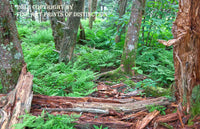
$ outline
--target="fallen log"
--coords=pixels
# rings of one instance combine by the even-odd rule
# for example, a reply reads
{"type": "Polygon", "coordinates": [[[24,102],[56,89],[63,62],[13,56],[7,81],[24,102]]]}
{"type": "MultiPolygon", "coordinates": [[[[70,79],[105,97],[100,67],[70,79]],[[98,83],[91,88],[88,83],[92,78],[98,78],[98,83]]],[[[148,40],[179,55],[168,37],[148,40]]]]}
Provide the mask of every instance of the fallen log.
{"type": "Polygon", "coordinates": [[[99,126],[103,125],[102,129],[103,128],[105,127],[103,126],[108,127],[112,129],[131,129],[131,128],[133,125],[133,123],[131,123],[113,120],[103,120],[91,119],[93,120],[79,121],[74,122],[78,124],[79,125],[75,125],[75,128],[78,129],[90,129],[94,128],[94,125],[99,126]]]}
{"type": "Polygon", "coordinates": [[[126,104],[125,101],[121,102],[116,100],[107,99],[95,98],[90,97],[80,98],[67,97],[49,96],[36,95],[33,97],[32,106],[33,104],[31,113],[32,112],[33,113],[35,109],[42,111],[42,109],[45,109],[53,111],[53,110],[56,111],[63,110],[61,111],[73,110],[71,109],[66,109],[69,108],[78,108],[79,110],[78,112],[85,112],[86,110],[84,109],[93,109],[104,110],[104,112],[107,112],[109,110],[114,110],[118,112],[122,112],[129,113],[140,111],[146,109],[146,106],[155,104],[156,105],[166,105],[170,104],[166,97],[162,97],[144,100],[142,101],[130,102],[129,98],[126,104]],[[50,109],[50,108],[54,108],[55,109],[50,109]],[[80,109],[81,109],[83,110],[81,111],[80,109]]]}
{"type": "Polygon", "coordinates": [[[163,97],[158,97],[160,98],[156,98],[140,101],[136,101],[136,102],[120,104],[116,103],[101,103],[97,102],[89,103],[90,102],[77,103],[73,104],[73,107],[92,108],[97,109],[103,109],[105,110],[110,109],[120,112],[130,113],[140,111],[146,109],[146,106],[155,104],[156,105],[166,105],[170,104],[167,98],[163,97]]]}
{"type": "Polygon", "coordinates": [[[17,85],[13,91],[12,91],[6,96],[1,97],[0,102],[1,103],[0,108],[1,106],[0,112],[1,116],[0,123],[0,128],[3,129],[8,129],[13,128],[15,127],[11,127],[15,124],[23,122],[22,121],[22,119],[18,118],[20,115],[24,115],[26,111],[28,112],[30,111],[33,94],[32,89],[32,83],[33,77],[29,72],[27,73],[26,67],[25,65],[22,69],[17,85]]]}

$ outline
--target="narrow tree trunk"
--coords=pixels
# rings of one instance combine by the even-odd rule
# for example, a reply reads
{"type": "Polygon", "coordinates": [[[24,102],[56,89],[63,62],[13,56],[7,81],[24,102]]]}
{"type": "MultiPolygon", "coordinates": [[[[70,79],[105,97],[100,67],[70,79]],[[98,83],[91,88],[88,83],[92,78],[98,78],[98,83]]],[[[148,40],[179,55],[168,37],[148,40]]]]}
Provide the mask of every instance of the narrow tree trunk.
{"type": "Polygon", "coordinates": [[[16,26],[14,19],[14,14],[15,13],[11,12],[11,6],[8,0],[1,0],[0,13],[0,75],[3,88],[2,92],[5,93],[15,88],[21,69],[24,64],[24,62],[22,50],[20,42],[18,36],[18,34],[16,26]]]}
{"type": "Polygon", "coordinates": [[[134,75],[134,72],[132,71],[132,67],[136,66],[135,65],[136,49],[138,40],[139,32],[141,24],[142,18],[142,13],[145,6],[145,0],[134,0],[132,6],[132,10],[130,18],[128,25],[128,30],[125,41],[123,54],[122,57],[122,63],[125,73],[132,75],[134,75]]]}
{"type": "MultiPolygon", "coordinates": [[[[60,51],[60,47],[63,37],[64,34],[62,22],[66,21],[65,20],[65,18],[66,17],[57,15],[54,17],[48,17],[50,18],[51,26],[53,34],[55,45],[56,50],[60,51]]],[[[49,5],[62,5],[62,0],[45,0],[46,4],[49,5]]],[[[63,13],[61,9],[55,10],[50,10],[50,9],[46,11],[51,12],[59,12],[63,13]]]]}
{"type": "Polygon", "coordinates": [[[84,4],[84,0],[71,0],[70,3],[72,6],[73,4],[73,9],[70,11],[73,12],[71,16],[69,16],[67,20],[65,29],[66,29],[64,33],[63,44],[60,46],[62,46],[60,50],[61,50],[60,56],[59,60],[62,62],[68,63],[72,58],[75,45],[76,45],[76,40],[77,36],[78,28],[80,24],[80,15],[77,13],[82,12],[82,9],[84,4]]]}
{"type": "Polygon", "coordinates": [[[86,40],[85,30],[82,24],[81,23],[80,21],[80,30],[79,43],[83,45],[86,44],[82,41],[85,40],[86,40]]]}
{"type": "MultiPolygon", "coordinates": [[[[29,9],[31,9],[31,13],[35,14],[34,13],[33,4],[34,6],[33,1],[34,0],[29,0],[29,3],[31,8],[29,9]]],[[[33,14],[32,16],[32,20],[35,21],[35,18],[33,14]]]]}
{"type": "MultiPolygon", "coordinates": [[[[119,14],[119,18],[123,18],[122,17],[125,13],[126,8],[127,4],[127,0],[120,0],[119,2],[119,6],[118,10],[119,14]]],[[[126,26],[123,26],[122,28],[122,24],[118,24],[117,29],[117,34],[115,38],[115,42],[117,43],[120,42],[121,36],[124,32],[125,34],[126,26]]]]}
{"type": "Polygon", "coordinates": [[[175,76],[175,80],[177,89],[177,93],[176,96],[179,102],[179,105],[183,104],[187,104],[187,112],[189,112],[190,106],[190,102],[191,96],[193,89],[196,85],[200,84],[200,21],[200,1],[198,0],[179,0],[179,13],[178,11],[177,17],[173,25],[173,30],[172,30],[174,37],[174,39],[167,41],[160,40],[160,42],[167,46],[173,45],[174,47],[173,55],[174,55],[175,76]],[[187,102],[184,101],[186,100],[187,102]]]}
{"type": "Polygon", "coordinates": [[[95,13],[97,9],[97,0],[90,0],[92,1],[90,9],[91,9],[89,19],[89,28],[92,29],[94,20],[95,20],[95,13]]]}

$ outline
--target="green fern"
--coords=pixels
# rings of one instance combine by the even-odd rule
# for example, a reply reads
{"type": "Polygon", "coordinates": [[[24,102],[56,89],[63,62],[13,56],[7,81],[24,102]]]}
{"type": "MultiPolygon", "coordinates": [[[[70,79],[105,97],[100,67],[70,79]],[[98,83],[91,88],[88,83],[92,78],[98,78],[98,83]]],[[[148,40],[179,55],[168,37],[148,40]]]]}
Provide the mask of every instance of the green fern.
{"type": "Polygon", "coordinates": [[[70,115],[72,116],[64,115],[57,115],[55,116],[48,113],[44,113],[44,111],[43,111],[40,116],[33,116],[29,114],[23,115],[18,118],[23,118],[23,123],[19,123],[12,126],[16,128],[17,129],[22,129],[26,127],[28,128],[39,129],[74,129],[74,125],[76,124],[71,122],[78,120],[76,119],[81,116],[79,115],[70,115]]]}

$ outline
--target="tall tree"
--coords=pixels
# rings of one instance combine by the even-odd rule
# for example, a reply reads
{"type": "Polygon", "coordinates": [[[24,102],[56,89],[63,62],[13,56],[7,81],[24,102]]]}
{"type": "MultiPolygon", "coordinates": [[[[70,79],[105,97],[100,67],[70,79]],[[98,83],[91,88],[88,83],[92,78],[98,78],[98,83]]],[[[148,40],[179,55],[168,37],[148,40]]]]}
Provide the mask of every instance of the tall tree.
{"type": "Polygon", "coordinates": [[[72,59],[73,53],[76,43],[77,34],[80,23],[80,18],[82,17],[82,13],[81,13],[83,9],[84,1],[85,0],[70,0],[70,4],[74,6],[73,7],[72,10],[69,11],[73,13],[68,17],[65,27],[64,37],[61,46],[61,50],[60,54],[59,61],[67,63],[72,59]]]}
{"type": "MultiPolygon", "coordinates": [[[[53,33],[53,34],[55,45],[56,50],[60,51],[60,48],[64,33],[63,29],[61,28],[63,28],[63,24],[61,23],[64,23],[65,19],[64,14],[63,16],[55,15],[57,16],[50,17],[51,26],[53,33]]],[[[62,5],[62,0],[45,0],[46,4],[49,5],[62,5]]],[[[50,12],[54,12],[59,13],[60,11],[63,15],[63,10],[61,9],[51,10],[53,9],[49,9],[46,11],[50,12]]]]}
{"type": "Polygon", "coordinates": [[[23,56],[21,45],[18,37],[18,33],[14,19],[14,14],[15,13],[11,12],[11,6],[9,0],[1,0],[0,9],[0,72],[1,82],[3,86],[3,90],[1,91],[4,93],[6,93],[14,88],[17,83],[18,78],[22,67],[24,65],[24,61],[23,56]]]}
{"type": "Polygon", "coordinates": [[[122,58],[122,65],[124,69],[125,73],[132,75],[134,75],[134,71],[132,69],[135,65],[136,49],[138,40],[139,32],[141,24],[142,17],[142,13],[145,7],[145,4],[146,0],[134,0],[132,6],[130,19],[128,25],[128,29],[124,45],[124,48],[122,58]]]}
{"type": "Polygon", "coordinates": [[[179,12],[177,13],[177,17],[173,25],[172,34],[173,32],[174,39],[168,41],[158,40],[162,43],[167,46],[169,46],[173,45],[173,50],[175,73],[175,80],[177,92],[176,97],[179,102],[179,106],[182,104],[186,104],[187,108],[187,112],[189,112],[190,108],[190,102],[191,96],[193,89],[195,86],[200,84],[200,21],[200,1],[198,0],[179,0],[179,12]],[[184,102],[185,99],[188,102],[184,102]]]}
{"type": "Polygon", "coordinates": [[[95,20],[95,13],[97,9],[97,0],[90,0],[90,7],[91,5],[90,10],[89,23],[89,28],[92,29],[94,20],[95,20]]]}
{"type": "MultiPolygon", "coordinates": [[[[119,5],[118,10],[119,14],[119,18],[123,18],[122,17],[125,13],[126,8],[127,4],[127,0],[119,0],[119,5]]],[[[121,36],[121,34],[125,33],[126,27],[127,26],[123,26],[122,28],[122,24],[118,24],[117,29],[117,34],[115,38],[115,42],[117,43],[120,42],[121,36]]]]}

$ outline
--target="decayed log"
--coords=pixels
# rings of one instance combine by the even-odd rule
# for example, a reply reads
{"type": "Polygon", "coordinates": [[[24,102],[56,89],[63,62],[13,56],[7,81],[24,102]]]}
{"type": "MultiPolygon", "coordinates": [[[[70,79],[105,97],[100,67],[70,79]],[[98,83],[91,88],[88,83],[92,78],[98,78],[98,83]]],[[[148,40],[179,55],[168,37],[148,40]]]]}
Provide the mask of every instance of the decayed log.
{"type": "Polygon", "coordinates": [[[157,98],[151,99],[140,101],[129,103],[120,104],[114,103],[102,103],[96,102],[90,103],[86,102],[82,103],[77,103],[72,106],[74,107],[91,108],[102,109],[106,110],[107,109],[111,109],[117,111],[121,111],[127,113],[136,112],[141,110],[146,109],[146,106],[155,104],[156,105],[167,105],[169,104],[169,100],[168,102],[167,98],[164,97],[161,97],[157,98]]]}
{"type": "Polygon", "coordinates": [[[22,69],[22,71],[18,80],[17,87],[6,96],[1,97],[0,104],[1,102],[0,108],[1,106],[0,113],[1,114],[0,125],[1,129],[8,129],[12,128],[12,125],[23,122],[22,121],[22,119],[18,118],[21,115],[25,114],[25,111],[29,112],[30,111],[33,94],[32,89],[32,83],[33,77],[29,72],[27,73],[26,67],[25,65],[22,69]]]}
{"type": "Polygon", "coordinates": [[[102,121],[104,120],[100,120],[94,119],[96,120],[92,119],[94,120],[79,121],[75,122],[76,123],[79,125],[75,125],[75,128],[78,129],[90,129],[94,128],[93,125],[101,126],[101,125],[108,127],[112,129],[131,129],[131,128],[133,125],[133,123],[124,122],[122,121],[106,120],[102,121]]]}
{"type": "Polygon", "coordinates": [[[33,105],[32,110],[33,113],[34,111],[34,109],[40,109],[41,112],[42,110],[42,109],[54,111],[72,111],[72,108],[74,108],[73,111],[82,112],[87,112],[89,111],[85,109],[96,109],[96,111],[101,111],[98,113],[106,112],[109,110],[114,110],[118,112],[123,112],[128,113],[140,111],[146,109],[146,106],[155,104],[156,105],[167,105],[170,103],[169,102],[166,98],[162,97],[156,98],[140,101],[132,102],[128,101],[127,103],[124,102],[122,103],[116,100],[96,98],[89,97],[81,98],[66,97],[50,96],[45,96],[37,95],[35,96],[34,96],[32,104],[33,105]],[[53,109],[48,109],[50,108],[55,108],[53,109]],[[39,105],[41,106],[36,106],[39,105]],[[66,109],[69,108],[71,109],[66,109]]]}
{"type": "Polygon", "coordinates": [[[138,112],[137,113],[128,115],[123,117],[121,120],[126,120],[135,118],[139,116],[145,116],[149,113],[145,112],[145,110],[138,112]]]}
{"type": "Polygon", "coordinates": [[[136,125],[136,129],[144,129],[156,116],[161,112],[156,110],[150,113],[142,119],[142,121],[139,120],[136,125]]]}

